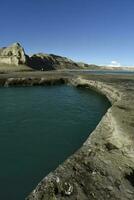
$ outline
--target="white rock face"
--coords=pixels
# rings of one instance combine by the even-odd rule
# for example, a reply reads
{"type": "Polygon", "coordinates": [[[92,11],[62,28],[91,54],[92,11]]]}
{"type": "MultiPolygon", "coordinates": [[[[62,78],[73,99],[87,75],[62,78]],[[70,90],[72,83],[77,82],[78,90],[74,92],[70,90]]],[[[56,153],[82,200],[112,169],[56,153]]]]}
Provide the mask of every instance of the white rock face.
{"type": "Polygon", "coordinates": [[[0,63],[11,64],[13,65],[26,64],[26,57],[25,52],[21,45],[19,43],[15,43],[10,46],[5,48],[5,47],[0,49],[0,63]]]}

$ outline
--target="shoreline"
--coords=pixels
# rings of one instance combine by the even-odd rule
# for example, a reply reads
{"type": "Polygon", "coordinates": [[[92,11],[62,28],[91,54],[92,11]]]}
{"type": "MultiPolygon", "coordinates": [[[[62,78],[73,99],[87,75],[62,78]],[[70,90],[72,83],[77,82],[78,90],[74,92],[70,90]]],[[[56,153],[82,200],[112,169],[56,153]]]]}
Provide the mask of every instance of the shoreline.
{"type": "Polygon", "coordinates": [[[134,199],[134,138],[133,134],[134,128],[134,77],[130,75],[117,76],[111,75],[85,75],[77,74],[76,77],[73,73],[59,72],[49,72],[43,73],[39,72],[35,76],[31,73],[0,75],[0,86],[12,86],[21,85],[23,86],[63,84],[64,83],[71,84],[77,87],[88,87],[106,96],[110,101],[112,105],[107,112],[102,118],[95,130],[90,135],[80,149],[61,164],[57,169],[46,176],[26,199],[29,200],[61,200],[66,199],[75,200],[73,199],[82,200],[86,200],[90,199],[103,200],[107,199],[114,200],[118,199],[119,200],[134,199]]]}

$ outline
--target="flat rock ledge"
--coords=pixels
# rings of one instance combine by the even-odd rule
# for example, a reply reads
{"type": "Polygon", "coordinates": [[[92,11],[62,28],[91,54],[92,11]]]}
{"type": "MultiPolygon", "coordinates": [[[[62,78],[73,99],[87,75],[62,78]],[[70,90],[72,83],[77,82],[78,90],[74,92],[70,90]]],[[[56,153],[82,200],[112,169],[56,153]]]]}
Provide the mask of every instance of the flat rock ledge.
{"type": "Polygon", "coordinates": [[[111,103],[111,106],[94,131],[92,132],[83,145],[75,154],[71,156],[53,172],[49,174],[43,179],[26,199],[27,200],[134,200],[134,76],[125,76],[95,75],[77,75],[62,73],[28,73],[17,74],[0,74],[0,86],[18,86],[51,85],[67,83],[67,84],[71,84],[77,87],[87,87],[97,91],[106,96],[111,103]]]}
{"type": "Polygon", "coordinates": [[[75,154],[71,156],[53,172],[46,176],[38,185],[26,199],[27,200],[102,200],[134,200],[134,81],[125,80],[112,82],[103,80],[95,80],[80,76],[70,80],[70,83],[76,86],[83,87],[88,87],[94,89],[103,94],[110,100],[112,105],[94,131],[92,132],[83,145],[75,154]]]}
{"type": "Polygon", "coordinates": [[[79,75],[75,76],[71,74],[45,73],[27,73],[19,74],[0,74],[0,86],[15,86],[19,85],[23,86],[46,85],[50,85],[68,83],[78,87],[87,87],[95,90],[106,96],[111,103],[111,106],[94,131],[92,132],[83,145],[75,154],[71,156],[53,172],[49,174],[43,179],[26,199],[27,200],[134,200],[134,79],[132,76],[126,77],[100,75],[102,76],[88,75],[79,75]]]}

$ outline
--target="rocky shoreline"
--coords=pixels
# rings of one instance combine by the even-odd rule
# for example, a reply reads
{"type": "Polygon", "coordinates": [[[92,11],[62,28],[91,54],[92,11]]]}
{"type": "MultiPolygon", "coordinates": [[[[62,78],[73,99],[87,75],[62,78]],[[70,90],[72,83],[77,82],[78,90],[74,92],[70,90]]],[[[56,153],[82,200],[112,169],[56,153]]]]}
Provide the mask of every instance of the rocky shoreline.
{"type": "Polygon", "coordinates": [[[75,154],[71,156],[53,172],[44,178],[26,199],[29,200],[61,200],[65,199],[74,200],[90,200],[88,199],[105,200],[109,199],[112,200],[130,200],[134,199],[134,125],[134,77],[130,75],[130,76],[98,75],[84,75],[78,74],[76,75],[68,73],[55,73],[41,73],[37,75],[25,74],[0,75],[0,86],[29,85],[45,85],[62,84],[64,83],[71,84],[77,87],[87,87],[96,90],[107,97],[110,101],[112,105],[100,122],[96,128],[87,139],[83,145],[75,154]]]}

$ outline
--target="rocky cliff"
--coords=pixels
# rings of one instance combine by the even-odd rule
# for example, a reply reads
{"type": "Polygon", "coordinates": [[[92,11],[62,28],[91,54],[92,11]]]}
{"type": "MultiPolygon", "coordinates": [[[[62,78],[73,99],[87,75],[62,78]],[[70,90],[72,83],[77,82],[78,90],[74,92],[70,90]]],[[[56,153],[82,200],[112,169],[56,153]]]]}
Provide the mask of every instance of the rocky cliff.
{"type": "MultiPolygon", "coordinates": [[[[5,67],[7,67],[6,65],[12,66],[15,65],[15,66],[24,65],[29,67],[32,69],[44,71],[47,70],[54,70],[73,69],[77,70],[82,69],[97,69],[97,66],[95,65],[90,65],[83,63],[74,62],[73,60],[69,59],[66,57],[64,57],[52,54],[48,54],[40,53],[34,54],[31,56],[26,55],[26,54],[23,47],[18,43],[15,43],[7,47],[4,47],[0,49],[0,65],[2,65],[6,64],[5,67]]],[[[12,69],[13,71],[13,66],[12,69]]]]}
{"type": "Polygon", "coordinates": [[[66,70],[64,69],[73,70],[87,69],[90,70],[134,70],[134,68],[132,67],[128,68],[115,68],[103,66],[99,66],[92,64],[88,64],[80,62],[76,62],[66,57],[64,57],[52,54],[48,54],[40,53],[34,54],[31,56],[26,55],[26,54],[23,47],[18,43],[15,43],[7,47],[0,48],[0,71],[4,71],[3,66],[8,71],[17,71],[17,69],[26,71],[28,70],[32,70],[32,69],[44,71],[48,70],[66,70]],[[16,69],[12,66],[21,66],[19,65],[24,65],[25,69],[20,67],[16,69]],[[10,70],[9,69],[10,66],[10,70]]]}
{"type": "Polygon", "coordinates": [[[43,70],[55,70],[59,69],[57,70],[66,69],[78,69],[81,67],[78,64],[70,59],[56,55],[52,54],[48,54],[38,53],[40,54],[35,54],[30,57],[29,58],[29,65],[34,68],[36,69],[43,70]]]}
{"type": "Polygon", "coordinates": [[[24,50],[22,46],[18,43],[15,43],[10,46],[1,48],[0,51],[0,63],[5,64],[14,65],[25,64],[27,63],[27,55],[26,55],[24,50]]]}
{"type": "MultiPolygon", "coordinates": [[[[80,69],[80,64],[77,63],[68,58],[52,54],[50,54],[38,53],[31,56],[26,55],[23,47],[18,43],[15,43],[11,45],[10,46],[1,48],[0,51],[0,64],[5,64],[18,66],[19,65],[26,65],[37,70],[42,70],[42,71],[46,70],[73,69],[80,69]]],[[[82,65],[81,68],[83,68],[82,65]]]]}

